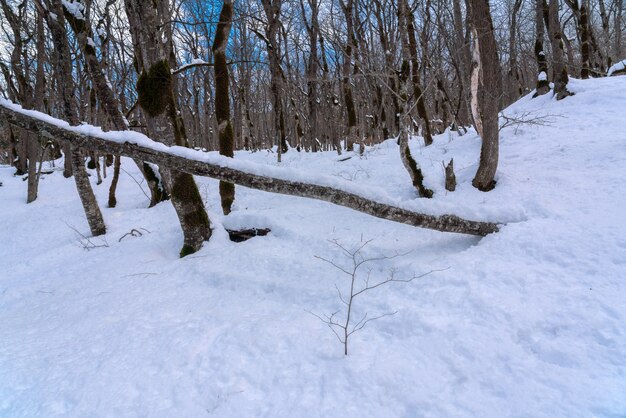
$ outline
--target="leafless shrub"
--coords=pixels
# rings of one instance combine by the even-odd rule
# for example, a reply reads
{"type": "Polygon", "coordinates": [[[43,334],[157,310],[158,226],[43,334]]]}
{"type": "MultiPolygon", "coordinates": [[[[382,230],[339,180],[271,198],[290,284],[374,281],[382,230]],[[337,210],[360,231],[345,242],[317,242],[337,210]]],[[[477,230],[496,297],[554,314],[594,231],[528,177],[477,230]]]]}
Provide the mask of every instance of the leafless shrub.
{"type": "Polygon", "coordinates": [[[332,240],[331,243],[337,247],[344,258],[348,260],[348,268],[335,261],[318,256],[316,258],[329,264],[348,277],[349,290],[343,292],[335,282],[335,286],[342,308],[330,314],[317,314],[307,310],[311,314],[327,325],[343,346],[344,350],[344,355],[348,355],[348,344],[350,336],[361,330],[370,322],[389,316],[395,315],[397,311],[372,314],[366,310],[357,321],[355,317],[355,304],[356,298],[366,293],[391,283],[408,283],[440,270],[432,270],[422,274],[414,274],[406,278],[399,278],[396,269],[391,269],[385,278],[379,280],[372,276],[373,268],[367,265],[378,261],[389,260],[409,253],[396,253],[392,255],[384,255],[368,257],[364,255],[363,250],[372,240],[365,241],[353,249],[348,249],[337,240],[332,240]],[[361,274],[362,268],[366,268],[366,274],[361,274]]]}

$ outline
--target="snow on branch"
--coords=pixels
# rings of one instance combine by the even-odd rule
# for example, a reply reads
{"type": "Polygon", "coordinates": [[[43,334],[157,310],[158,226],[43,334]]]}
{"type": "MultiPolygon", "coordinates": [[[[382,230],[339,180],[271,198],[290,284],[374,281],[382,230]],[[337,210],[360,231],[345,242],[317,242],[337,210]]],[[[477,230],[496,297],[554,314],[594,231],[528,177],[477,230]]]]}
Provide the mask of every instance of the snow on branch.
{"type": "Polygon", "coordinates": [[[117,154],[192,174],[231,182],[247,187],[264,191],[321,200],[346,207],[383,219],[439,231],[483,236],[499,231],[498,223],[467,220],[450,214],[436,215],[417,212],[406,207],[404,203],[387,195],[383,190],[362,186],[332,176],[303,173],[299,170],[262,165],[178,146],[169,147],[153,140],[138,132],[126,131],[103,132],[100,128],[89,125],[71,126],[66,122],[36,111],[24,109],[4,99],[0,99],[0,125],[7,123],[50,139],[70,143],[74,146],[107,154],[117,154]]]}
{"type": "Polygon", "coordinates": [[[616,75],[626,73],[626,59],[619,62],[618,62],[610,67],[607,73],[607,77],[609,77],[615,74],[616,75]]]}
{"type": "Polygon", "coordinates": [[[84,16],[83,14],[85,7],[83,4],[78,1],[70,1],[62,0],[62,3],[66,11],[73,16],[78,20],[84,20],[84,16]]]}
{"type": "Polygon", "coordinates": [[[173,74],[178,74],[189,69],[199,67],[213,67],[214,64],[208,62],[201,59],[192,59],[190,62],[182,65],[178,68],[176,69],[172,69],[171,72],[173,74]]]}

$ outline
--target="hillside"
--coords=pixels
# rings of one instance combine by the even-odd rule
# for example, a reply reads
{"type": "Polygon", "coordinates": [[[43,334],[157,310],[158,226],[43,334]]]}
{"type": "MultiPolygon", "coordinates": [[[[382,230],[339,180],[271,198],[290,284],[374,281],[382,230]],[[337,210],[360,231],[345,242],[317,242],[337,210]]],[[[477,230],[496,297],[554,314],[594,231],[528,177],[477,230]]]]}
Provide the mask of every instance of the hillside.
{"type": "MultiPolygon", "coordinates": [[[[503,128],[496,190],[484,194],[470,186],[479,158],[480,139],[472,132],[460,137],[455,132],[438,135],[432,147],[422,147],[419,138],[412,141],[412,152],[425,171],[426,184],[435,190],[434,200],[417,199],[391,139],[345,161],[334,153],[300,153],[290,149],[280,166],[296,169],[304,176],[332,175],[364,187],[377,187],[406,206],[430,213],[451,213],[471,219],[504,223],[499,233],[482,238],[436,232],[385,221],[324,202],[265,193],[238,187],[233,213],[222,217],[216,181],[196,178],[214,226],[213,238],[196,254],[179,260],[182,232],[169,202],[147,210],[147,199],[134,179],[141,178],[132,162],[123,162],[116,209],[105,208],[110,178],[95,188],[109,232],[103,239],[82,240],[89,231],[73,182],[57,171],[42,178],[38,201],[25,205],[26,183],[9,166],[0,168],[0,416],[149,417],[252,416],[283,417],[315,416],[332,417],[453,416],[626,417],[626,131],[626,76],[594,80],[571,80],[574,96],[558,102],[549,94],[536,99],[526,96],[503,112],[509,118],[535,121],[503,128]],[[370,265],[373,279],[384,279],[393,271],[401,279],[434,271],[409,283],[392,283],[373,290],[355,303],[358,316],[398,312],[370,323],[350,338],[350,353],[346,358],[336,338],[316,316],[343,309],[335,285],[344,293],[349,283],[340,271],[316,257],[347,263],[332,239],[351,249],[371,240],[362,253],[367,257],[396,256],[370,265]],[[238,243],[230,241],[224,228],[270,227],[270,234],[238,243]],[[444,191],[442,162],[454,157],[458,186],[454,193],[444,191]],[[141,231],[141,236],[124,235],[133,229],[141,231]]],[[[238,152],[235,159],[277,166],[273,152],[238,152]]]]}

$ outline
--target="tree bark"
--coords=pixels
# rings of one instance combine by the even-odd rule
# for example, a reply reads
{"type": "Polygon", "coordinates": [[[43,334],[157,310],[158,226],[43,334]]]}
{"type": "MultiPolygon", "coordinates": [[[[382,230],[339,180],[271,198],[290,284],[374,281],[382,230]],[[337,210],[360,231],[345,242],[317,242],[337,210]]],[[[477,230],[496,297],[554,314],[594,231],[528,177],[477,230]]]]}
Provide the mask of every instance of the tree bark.
{"type": "Polygon", "coordinates": [[[456,187],[456,177],[454,171],[453,159],[452,158],[448,164],[449,165],[444,165],[445,175],[445,188],[446,190],[451,192],[455,191],[456,187]]]}
{"type": "Polygon", "coordinates": [[[477,129],[482,139],[480,161],[478,169],[472,183],[476,188],[482,191],[492,190],[495,186],[495,176],[498,164],[499,138],[498,111],[502,92],[502,83],[497,48],[488,0],[469,0],[470,7],[469,14],[474,42],[472,84],[472,111],[477,129]]]}
{"type": "Polygon", "coordinates": [[[410,153],[409,144],[409,126],[411,126],[411,117],[410,113],[415,99],[409,92],[408,83],[411,76],[418,69],[412,69],[412,64],[408,32],[408,4],[407,0],[398,0],[398,24],[401,40],[402,62],[399,74],[399,91],[401,103],[401,110],[399,142],[400,156],[403,164],[411,178],[413,186],[417,189],[419,196],[428,198],[432,197],[433,193],[430,189],[426,188],[423,183],[424,177],[421,169],[410,153]]]}
{"type": "Polygon", "coordinates": [[[354,144],[357,142],[357,119],[352,86],[351,83],[352,61],[356,46],[354,31],[354,22],[353,18],[354,8],[354,0],[341,0],[340,2],[346,21],[346,41],[343,53],[342,76],[342,87],[347,116],[347,124],[346,151],[353,151],[354,144]]]}
{"type": "Polygon", "coordinates": [[[112,141],[101,137],[77,133],[12,109],[0,102],[0,123],[8,123],[40,135],[45,138],[54,138],[80,148],[89,149],[102,153],[117,154],[153,163],[176,171],[228,181],[247,187],[264,191],[321,200],[350,208],[380,218],[392,221],[444,232],[450,232],[482,236],[499,231],[497,223],[466,220],[453,215],[434,216],[419,213],[375,201],[353,193],[332,187],[285,179],[268,175],[255,174],[258,170],[228,167],[229,159],[218,163],[202,161],[204,154],[197,151],[198,159],[191,157],[193,151],[186,152],[188,157],[179,156],[179,152],[156,143],[138,145],[127,142],[112,141]]]}
{"type": "Polygon", "coordinates": [[[518,15],[522,4],[522,0],[515,0],[511,13],[511,19],[509,31],[510,32],[509,39],[509,61],[508,84],[507,82],[508,90],[507,104],[512,103],[521,95],[521,87],[519,81],[519,71],[517,61],[517,46],[516,42],[518,21],[518,15]]]}
{"type": "Polygon", "coordinates": [[[550,89],[548,78],[548,67],[543,45],[544,45],[545,32],[544,27],[544,15],[546,12],[544,8],[544,4],[545,0],[536,0],[535,5],[535,23],[536,37],[534,49],[537,65],[537,76],[535,97],[548,93],[550,89]]]}
{"type": "MultiPolygon", "coordinates": [[[[43,111],[45,88],[45,82],[44,65],[46,60],[45,45],[45,38],[43,16],[39,11],[36,15],[37,22],[36,23],[37,33],[36,40],[37,64],[35,80],[34,103],[35,110],[43,111]]],[[[39,175],[37,175],[37,163],[39,160],[40,150],[39,141],[37,137],[33,135],[28,135],[28,157],[29,161],[28,170],[28,180],[27,203],[35,201],[38,195],[39,175]]]]}
{"type": "Polygon", "coordinates": [[[558,0],[550,0],[548,9],[549,23],[549,36],[552,49],[554,90],[557,100],[560,100],[570,95],[570,93],[567,88],[567,84],[569,80],[567,69],[564,59],[563,45],[561,29],[559,18],[559,11],[558,0]]]}
{"type": "Polygon", "coordinates": [[[414,23],[414,14],[408,9],[408,5],[406,5],[407,12],[406,21],[406,30],[407,34],[411,65],[411,79],[413,87],[413,101],[415,102],[418,114],[423,123],[423,135],[425,146],[431,145],[433,141],[429,116],[425,104],[425,98],[422,90],[419,72],[419,68],[417,46],[414,23]]]}
{"type": "Polygon", "coordinates": [[[120,171],[121,167],[121,155],[115,155],[114,159],[115,157],[113,172],[113,176],[111,181],[111,185],[109,191],[108,203],[108,207],[113,208],[116,206],[117,202],[115,191],[119,180],[120,171]]]}
{"type": "MultiPolygon", "coordinates": [[[[226,58],[226,48],[228,41],[232,23],[233,9],[233,0],[224,0],[212,49],[214,57],[215,95],[215,109],[218,126],[219,146],[219,153],[228,157],[234,157],[234,136],[230,113],[229,78],[229,73],[226,58]]],[[[219,185],[219,189],[221,200],[221,204],[224,215],[228,215],[231,211],[232,204],[235,198],[235,187],[233,183],[220,181],[219,185]]]]}
{"type": "Polygon", "coordinates": [[[470,76],[471,56],[469,48],[469,42],[466,42],[466,35],[464,32],[464,26],[460,0],[453,0],[453,15],[455,38],[454,46],[456,50],[453,55],[457,57],[459,78],[459,89],[460,87],[458,110],[459,125],[468,125],[471,119],[470,98],[470,89],[467,88],[470,76]]]}
{"type": "MultiPolygon", "coordinates": [[[[75,126],[80,124],[76,102],[74,96],[74,81],[72,76],[71,55],[68,36],[65,30],[65,21],[61,1],[57,1],[47,5],[44,16],[51,33],[55,52],[57,75],[57,81],[61,95],[62,111],[64,118],[70,125],[75,126]]],[[[96,236],[104,234],[107,230],[95,196],[92,189],[80,149],[69,144],[64,148],[66,151],[65,158],[70,161],[77,189],[92,235],[96,236]]]]}
{"type": "Polygon", "coordinates": [[[265,38],[267,49],[271,79],[271,87],[273,110],[273,118],[275,134],[279,138],[278,145],[278,162],[281,162],[282,154],[288,151],[285,131],[282,99],[281,95],[283,91],[282,82],[282,72],[278,50],[279,46],[278,33],[280,22],[280,17],[282,0],[262,0],[263,7],[268,21],[265,32],[266,38],[265,38]]]}
{"type": "MultiPolygon", "coordinates": [[[[121,131],[130,129],[128,122],[120,109],[119,102],[111,87],[101,62],[97,55],[93,38],[93,33],[89,22],[79,15],[72,14],[64,5],[64,14],[78,41],[92,86],[95,91],[101,106],[115,130],[121,131]]],[[[146,181],[150,192],[150,207],[170,198],[160,180],[160,176],[155,172],[154,168],[140,161],[135,161],[146,181]]],[[[115,193],[117,182],[112,182],[109,191],[109,202],[116,202],[115,193]]],[[[85,6],[81,1],[77,0],[71,3],[85,11],[85,6]]]]}
{"type": "MultiPolygon", "coordinates": [[[[158,141],[168,145],[188,146],[184,126],[177,109],[174,93],[174,82],[169,63],[173,61],[173,45],[169,28],[171,21],[169,2],[165,0],[125,0],[125,6],[136,52],[136,57],[140,75],[137,82],[138,101],[145,117],[149,134],[158,141]]],[[[201,247],[203,242],[211,236],[210,221],[206,213],[203,202],[194,179],[190,174],[169,168],[160,170],[167,188],[170,187],[172,203],[176,211],[184,236],[184,244],[180,252],[181,257],[197,252],[201,247]]]]}
{"type": "MultiPolygon", "coordinates": [[[[11,74],[12,72],[17,83],[16,88],[9,88],[9,98],[13,100],[18,100],[24,107],[31,108],[33,105],[33,99],[34,95],[30,80],[29,71],[22,59],[26,49],[27,45],[22,37],[22,32],[25,28],[28,17],[27,13],[26,2],[19,4],[16,13],[6,0],[0,1],[4,16],[10,27],[13,35],[13,48],[11,52],[10,71],[9,68],[4,69],[5,73],[5,77],[8,85],[12,84],[11,74]]],[[[16,169],[15,175],[21,175],[29,173],[29,183],[33,180],[30,176],[28,159],[32,151],[31,140],[21,132],[11,130],[9,135],[9,140],[12,150],[11,163],[16,169]]],[[[31,198],[30,192],[26,200],[31,198]]]]}
{"type": "MultiPolygon", "coordinates": [[[[307,92],[309,116],[309,122],[308,139],[309,145],[313,151],[317,150],[319,141],[318,112],[318,76],[319,64],[318,49],[319,27],[319,0],[307,0],[311,15],[311,22],[309,23],[305,20],[304,24],[309,38],[310,53],[308,59],[306,72],[307,92]]],[[[300,0],[301,10],[304,17],[305,11],[304,0],[300,0]]]]}

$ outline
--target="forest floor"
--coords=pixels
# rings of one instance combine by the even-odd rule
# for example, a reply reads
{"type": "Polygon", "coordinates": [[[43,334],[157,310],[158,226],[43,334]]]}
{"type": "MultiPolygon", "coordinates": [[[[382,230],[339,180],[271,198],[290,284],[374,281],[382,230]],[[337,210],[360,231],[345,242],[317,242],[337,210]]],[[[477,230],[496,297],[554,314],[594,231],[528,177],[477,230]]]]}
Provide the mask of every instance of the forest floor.
{"type": "MultiPolygon", "coordinates": [[[[431,231],[377,219],[355,211],[314,200],[271,194],[238,187],[233,213],[221,216],[216,180],[197,179],[215,230],[212,238],[198,253],[179,260],[182,235],[170,202],[147,209],[148,200],[134,179],[141,178],[130,159],[123,162],[116,209],[105,208],[110,176],[95,189],[109,231],[104,237],[84,240],[90,234],[74,184],[57,171],[42,178],[38,201],[25,205],[26,183],[5,165],[0,172],[0,417],[254,417],[454,417],[626,417],[626,77],[570,82],[576,95],[559,102],[548,95],[537,99],[523,98],[504,112],[510,117],[539,120],[540,124],[523,124],[502,129],[497,189],[485,194],[470,186],[479,158],[480,139],[473,133],[438,135],[432,147],[424,148],[416,138],[411,146],[436,197],[415,203],[424,208],[505,223],[500,232],[483,238],[431,231]],[[368,264],[358,273],[361,280],[370,271],[372,283],[385,279],[392,272],[401,279],[440,269],[409,283],[388,283],[355,299],[354,318],[397,312],[372,322],[350,337],[348,357],[332,331],[314,315],[346,314],[337,292],[348,293],[349,278],[319,256],[346,267],[350,262],[332,240],[350,249],[372,240],[362,251],[363,257],[399,256],[368,264]],[[270,234],[239,243],[231,242],[223,228],[271,228],[270,234]],[[445,193],[442,162],[454,158],[458,183],[457,192],[445,193]],[[133,228],[143,233],[125,236],[133,228]]],[[[342,162],[335,152],[301,153],[290,149],[281,165],[312,175],[325,174],[370,187],[379,187],[402,202],[417,199],[393,139],[342,162]]],[[[277,166],[275,153],[236,152],[236,159],[277,166]]]]}

